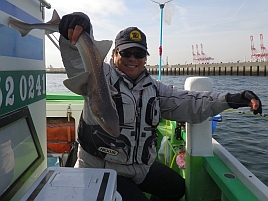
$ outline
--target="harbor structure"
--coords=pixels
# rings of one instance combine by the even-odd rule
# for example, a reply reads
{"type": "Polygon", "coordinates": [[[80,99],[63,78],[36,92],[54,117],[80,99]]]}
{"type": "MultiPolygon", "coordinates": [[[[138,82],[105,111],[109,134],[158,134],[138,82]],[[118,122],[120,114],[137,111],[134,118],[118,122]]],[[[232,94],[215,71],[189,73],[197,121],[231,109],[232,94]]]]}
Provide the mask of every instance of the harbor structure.
{"type": "MultiPolygon", "coordinates": [[[[224,75],[231,76],[267,76],[268,66],[268,61],[264,62],[249,62],[227,63],[223,63],[201,64],[195,64],[179,65],[175,65],[163,66],[162,70],[162,74],[165,75],[185,75],[208,76],[226,76],[224,75]]],[[[147,66],[148,71],[153,75],[159,74],[158,73],[158,71],[157,66],[147,66]]]]}
{"type": "Polygon", "coordinates": [[[203,44],[201,43],[200,45],[201,49],[201,53],[199,53],[198,44],[196,44],[196,55],[194,51],[194,47],[192,44],[192,50],[193,62],[194,64],[207,63],[205,64],[211,63],[209,62],[215,59],[205,54],[203,50],[203,44]]]}
{"type": "MultiPolygon", "coordinates": [[[[227,63],[218,63],[206,64],[202,64],[170,65],[163,65],[161,71],[163,75],[186,75],[209,76],[223,76],[227,75],[236,76],[268,76],[268,61],[263,62],[249,62],[227,63]]],[[[66,73],[65,68],[46,68],[46,73],[66,73]]],[[[159,71],[158,65],[153,66],[147,65],[146,67],[152,75],[158,75],[159,71]]]]}
{"type": "Polygon", "coordinates": [[[268,61],[268,52],[265,46],[264,47],[263,38],[263,34],[260,34],[260,51],[258,51],[254,45],[254,40],[252,34],[250,37],[251,47],[251,51],[250,60],[251,62],[268,61]]]}

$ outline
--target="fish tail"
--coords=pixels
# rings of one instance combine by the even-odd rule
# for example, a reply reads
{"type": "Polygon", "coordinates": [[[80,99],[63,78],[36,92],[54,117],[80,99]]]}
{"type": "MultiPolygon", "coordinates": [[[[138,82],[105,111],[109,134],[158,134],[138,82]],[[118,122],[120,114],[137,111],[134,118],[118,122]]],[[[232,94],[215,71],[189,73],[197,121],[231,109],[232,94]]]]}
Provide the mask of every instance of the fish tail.
{"type": "Polygon", "coordinates": [[[26,28],[28,24],[25,23],[21,21],[15,19],[11,17],[10,17],[8,26],[11,27],[20,32],[21,36],[23,37],[27,35],[32,29],[33,28],[26,28]]]}
{"type": "Polygon", "coordinates": [[[60,18],[56,10],[54,8],[51,20],[46,23],[53,24],[59,24],[60,22],[60,18]]]}

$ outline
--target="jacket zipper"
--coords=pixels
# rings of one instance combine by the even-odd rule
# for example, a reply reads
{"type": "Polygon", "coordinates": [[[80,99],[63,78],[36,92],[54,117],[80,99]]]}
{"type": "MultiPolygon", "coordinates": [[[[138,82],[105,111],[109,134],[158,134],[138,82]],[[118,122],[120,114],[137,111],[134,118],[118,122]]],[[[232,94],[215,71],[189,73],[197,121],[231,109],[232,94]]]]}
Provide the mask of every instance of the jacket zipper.
{"type": "Polygon", "coordinates": [[[139,145],[140,129],[141,121],[141,117],[142,101],[142,97],[143,91],[144,90],[140,91],[140,97],[139,95],[138,105],[136,111],[137,109],[136,114],[136,123],[135,134],[135,138],[136,144],[134,150],[134,158],[135,162],[139,164],[138,162],[137,155],[139,145]]]}

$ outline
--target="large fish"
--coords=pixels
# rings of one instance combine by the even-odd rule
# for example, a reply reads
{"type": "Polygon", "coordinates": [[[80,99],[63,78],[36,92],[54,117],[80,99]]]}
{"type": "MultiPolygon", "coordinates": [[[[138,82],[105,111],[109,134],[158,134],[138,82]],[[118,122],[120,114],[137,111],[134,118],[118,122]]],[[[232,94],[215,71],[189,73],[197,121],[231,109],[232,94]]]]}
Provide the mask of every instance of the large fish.
{"type": "MultiPolygon", "coordinates": [[[[98,123],[106,132],[115,137],[119,136],[120,132],[119,127],[119,120],[115,105],[111,97],[111,93],[110,89],[114,89],[108,86],[105,75],[103,69],[103,62],[112,44],[112,41],[105,40],[101,41],[96,41],[91,38],[89,34],[84,31],[79,38],[76,44],[78,50],[83,61],[84,67],[86,72],[71,78],[64,80],[64,85],[69,89],[75,93],[84,96],[85,98],[89,98],[90,107],[94,117],[98,123]]],[[[31,24],[25,23],[10,17],[9,26],[19,31],[23,37],[26,35],[33,29],[44,29],[47,34],[59,31],[58,27],[60,20],[60,18],[56,11],[54,10],[52,18],[49,22],[45,23],[31,24]]]]}

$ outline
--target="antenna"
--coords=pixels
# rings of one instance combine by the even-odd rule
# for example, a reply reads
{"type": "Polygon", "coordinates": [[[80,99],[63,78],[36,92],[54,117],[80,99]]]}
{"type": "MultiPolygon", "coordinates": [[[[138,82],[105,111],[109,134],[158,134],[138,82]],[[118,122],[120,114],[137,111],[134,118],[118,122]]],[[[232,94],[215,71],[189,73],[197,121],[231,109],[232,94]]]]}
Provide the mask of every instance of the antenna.
{"type": "Polygon", "coordinates": [[[163,3],[160,3],[153,0],[150,0],[153,2],[158,4],[160,8],[160,39],[159,54],[159,68],[158,79],[161,80],[161,75],[162,63],[161,65],[162,61],[162,31],[163,27],[162,29],[163,19],[163,10],[165,6],[165,4],[171,2],[172,0],[167,1],[163,3]]]}

